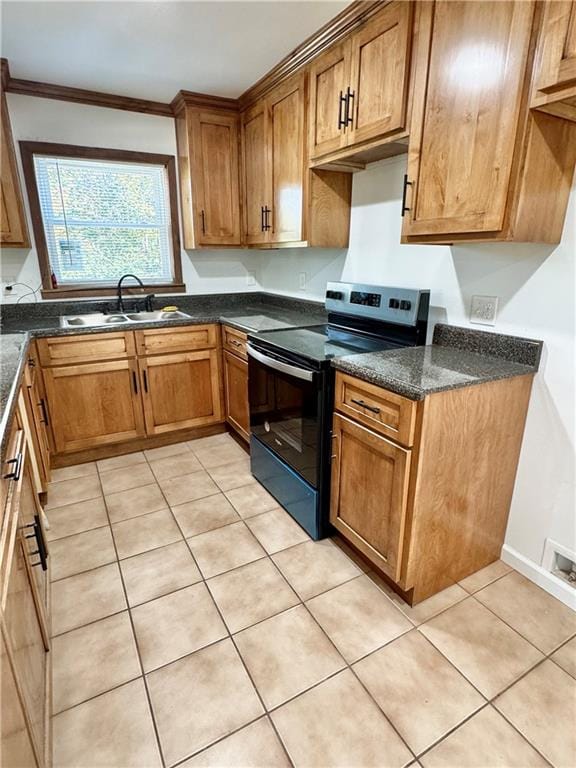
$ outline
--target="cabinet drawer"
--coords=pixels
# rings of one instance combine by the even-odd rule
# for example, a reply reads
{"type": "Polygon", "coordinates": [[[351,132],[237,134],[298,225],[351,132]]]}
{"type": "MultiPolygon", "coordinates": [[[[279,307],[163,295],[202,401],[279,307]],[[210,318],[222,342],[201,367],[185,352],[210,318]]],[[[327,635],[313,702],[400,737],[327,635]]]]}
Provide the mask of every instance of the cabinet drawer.
{"type": "Polygon", "coordinates": [[[133,332],[111,332],[73,336],[41,338],[37,340],[39,356],[42,366],[50,366],[124,358],[135,354],[134,337],[133,332]]]}
{"type": "Polygon", "coordinates": [[[247,361],[247,354],[246,350],[247,338],[246,334],[234,328],[227,326],[223,326],[223,349],[247,361]]]}
{"type": "Polygon", "coordinates": [[[335,409],[389,437],[403,445],[410,446],[414,443],[415,422],[417,406],[416,402],[346,374],[336,373],[335,409]]]}
{"type": "Polygon", "coordinates": [[[219,326],[212,324],[210,325],[196,325],[142,330],[135,332],[137,354],[142,355],[157,354],[213,348],[217,346],[218,340],[219,326]]]}

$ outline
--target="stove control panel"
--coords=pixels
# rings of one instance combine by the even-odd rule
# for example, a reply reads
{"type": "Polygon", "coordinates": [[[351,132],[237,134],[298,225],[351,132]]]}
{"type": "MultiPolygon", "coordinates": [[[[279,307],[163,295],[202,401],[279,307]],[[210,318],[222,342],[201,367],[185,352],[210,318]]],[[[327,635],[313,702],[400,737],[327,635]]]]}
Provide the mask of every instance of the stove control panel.
{"type": "Polygon", "coordinates": [[[325,305],[328,312],[351,315],[403,325],[414,326],[420,321],[427,321],[430,295],[429,290],[423,290],[339,282],[329,282],[327,285],[325,305]]]}

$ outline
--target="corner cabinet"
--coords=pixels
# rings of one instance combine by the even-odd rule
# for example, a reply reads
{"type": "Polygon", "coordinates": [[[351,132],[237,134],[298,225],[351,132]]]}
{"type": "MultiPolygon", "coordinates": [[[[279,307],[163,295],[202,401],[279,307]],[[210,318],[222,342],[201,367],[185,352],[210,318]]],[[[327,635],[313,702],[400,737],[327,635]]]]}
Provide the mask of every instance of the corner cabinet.
{"type": "Polygon", "coordinates": [[[413,3],[396,1],[390,3],[364,23],[359,30],[318,57],[310,66],[309,131],[309,156],[313,166],[324,166],[328,162],[324,157],[330,154],[330,162],[336,166],[358,155],[358,168],[362,168],[364,159],[372,160],[407,151],[405,144],[396,146],[391,143],[407,137],[407,111],[412,31],[413,3]],[[365,158],[362,151],[370,151],[370,155],[365,158]]]}
{"type": "Polygon", "coordinates": [[[0,245],[7,247],[17,247],[26,248],[30,247],[30,243],[16,161],[6,98],[3,89],[0,98],[0,245]]]}
{"type": "Polygon", "coordinates": [[[235,106],[231,110],[191,107],[183,104],[176,115],[176,129],[182,218],[183,222],[184,248],[189,249],[217,247],[240,247],[241,240],[239,174],[239,121],[235,106]]]}
{"type": "Polygon", "coordinates": [[[553,0],[555,1],[546,3],[540,33],[536,63],[536,69],[531,104],[532,108],[576,122],[576,0],[553,0]]]}
{"type": "Polygon", "coordinates": [[[314,171],[307,168],[307,117],[306,113],[307,77],[305,73],[300,73],[279,85],[263,99],[255,103],[242,113],[242,173],[244,204],[244,243],[253,247],[309,246],[342,248],[348,246],[351,193],[351,180],[346,173],[314,171]]]}
{"type": "Polygon", "coordinates": [[[330,521],[337,531],[366,558],[409,603],[414,604],[459,581],[500,558],[510,506],[533,378],[531,374],[432,394],[417,402],[337,371],[335,386],[335,413],[333,418],[330,521]]]}
{"type": "Polygon", "coordinates": [[[419,37],[414,56],[414,89],[407,173],[404,184],[402,241],[408,243],[509,240],[556,243],[560,240],[576,157],[576,126],[527,109],[534,47],[540,8],[531,0],[508,2],[469,2],[458,0],[439,0],[418,4],[419,37]]]}

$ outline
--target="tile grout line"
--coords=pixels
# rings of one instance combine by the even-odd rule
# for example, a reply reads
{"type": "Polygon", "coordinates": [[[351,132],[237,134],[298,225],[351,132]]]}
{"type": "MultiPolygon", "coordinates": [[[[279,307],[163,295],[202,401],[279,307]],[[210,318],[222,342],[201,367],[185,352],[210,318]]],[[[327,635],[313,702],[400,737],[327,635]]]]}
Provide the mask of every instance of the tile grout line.
{"type": "Polygon", "coordinates": [[[104,489],[102,485],[99,469],[98,470],[98,475],[107,516],[110,526],[113,543],[117,558],[117,565],[123,592],[126,604],[139,664],[142,674],[141,674],[151,719],[155,735],[158,752],[162,766],[166,767],[166,763],[163,752],[158,728],[146,677],[140,649],[132,615],[129,606],[128,597],[117,549],[110,520],[108,509],[105,502],[104,489]]]}
{"type": "MultiPolygon", "coordinates": [[[[238,657],[253,688],[258,698],[263,709],[263,715],[267,716],[267,709],[260,693],[235,642],[222,613],[207,584],[207,580],[196,559],[187,539],[183,537],[194,563],[196,566],[202,578],[202,582],[214,605],[227,634],[227,638],[221,638],[211,645],[213,645],[226,639],[231,641],[238,657]]],[[[277,736],[291,766],[295,766],[294,765],[287,751],[276,730],[275,726],[271,720],[271,718],[268,718],[273,729],[277,736]]],[[[199,753],[212,746],[214,742],[184,758],[185,759],[199,753]]],[[[182,531],[178,522],[170,506],[169,508],[172,516],[182,535],[182,531]]],[[[227,737],[232,734],[230,733],[224,735],[222,739],[227,737]]],[[[244,523],[245,528],[253,535],[249,530],[248,526],[244,523]]],[[[195,651],[182,657],[191,656],[195,651]]],[[[239,730],[247,725],[246,723],[237,730],[239,730]]],[[[162,488],[161,491],[164,496],[162,488]]]]}

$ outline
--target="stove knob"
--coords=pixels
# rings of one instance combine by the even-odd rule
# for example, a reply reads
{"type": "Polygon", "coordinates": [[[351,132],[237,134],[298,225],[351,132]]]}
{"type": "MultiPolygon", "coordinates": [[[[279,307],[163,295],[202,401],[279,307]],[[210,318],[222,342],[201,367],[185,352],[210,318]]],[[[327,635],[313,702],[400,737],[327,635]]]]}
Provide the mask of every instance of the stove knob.
{"type": "Polygon", "coordinates": [[[396,309],[400,308],[400,303],[398,299],[392,298],[389,301],[389,308],[396,309]]]}
{"type": "Polygon", "coordinates": [[[411,309],[411,302],[407,300],[402,300],[400,303],[400,308],[401,310],[405,310],[407,311],[411,309]]]}

